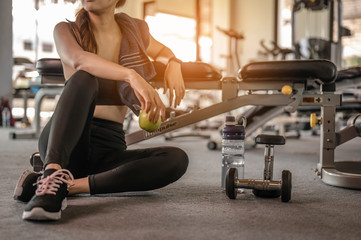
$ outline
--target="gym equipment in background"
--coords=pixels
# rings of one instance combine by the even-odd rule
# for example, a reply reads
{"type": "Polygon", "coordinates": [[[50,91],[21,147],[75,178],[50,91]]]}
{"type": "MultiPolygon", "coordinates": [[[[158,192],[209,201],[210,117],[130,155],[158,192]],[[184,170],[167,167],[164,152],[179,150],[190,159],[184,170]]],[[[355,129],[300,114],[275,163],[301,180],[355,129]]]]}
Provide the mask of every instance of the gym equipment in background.
{"type": "Polygon", "coordinates": [[[341,0],[296,0],[292,10],[292,43],[294,47],[296,59],[328,59],[335,63],[338,69],[342,69],[342,37],[351,35],[350,30],[342,26],[342,4],[341,0]]]}

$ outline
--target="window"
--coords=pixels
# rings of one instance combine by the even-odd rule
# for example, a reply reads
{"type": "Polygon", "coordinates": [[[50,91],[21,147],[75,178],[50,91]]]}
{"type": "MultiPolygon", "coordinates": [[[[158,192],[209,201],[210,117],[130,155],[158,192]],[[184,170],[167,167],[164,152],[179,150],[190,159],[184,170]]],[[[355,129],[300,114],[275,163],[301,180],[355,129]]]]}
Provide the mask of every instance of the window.
{"type": "Polygon", "coordinates": [[[145,2],[144,5],[144,19],[148,24],[150,29],[150,33],[158,40],[170,48],[175,54],[179,58],[184,61],[194,61],[199,60],[205,62],[211,62],[211,56],[212,41],[211,34],[211,0],[198,0],[193,3],[196,4],[196,10],[195,17],[188,17],[170,14],[162,12],[157,12],[155,1],[145,2]]]}
{"type": "Polygon", "coordinates": [[[343,47],[343,53],[344,67],[347,68],[359,65],[361,65],[361,6],[361,0],[343,0],[343,23],[342,25],[351,31],[351,36],[347,36],[343,37],[342,41],[343,47]]]}
{"type": "Polygon", "coordinates": [[[177,57],[183,61],[196,61],[196,45],[195,41],[196,35],[196,20],[191,18],[184,17],[163,13],[155,13],[154,16],[146,16],[144,20],[148,23],[151,35],[156,39],[171,49],[177,57]]]}
{"type": "Polygon", "coordinates": [[[33,42],[28,40],[24,40],[23,43],[23,48],[24,50],[28,50],[29,51],[34,50],[33,43],[33,42]]]}
{"type": "Polygon", "coordinates": [[[285,48],[291,48],[292,46],[292,18],[291,20],[292,14],[292,10],[294,1],[292,0],[279,0],[278,3],[278,27],[277,31],[278,35],[277,37],[279,46],[285,48]]]}
{"type": "Polygon", "coordinates": [[[53,44],[51,43],[42,43],[42,51],[45,52],[53,52],[53,44]]]}

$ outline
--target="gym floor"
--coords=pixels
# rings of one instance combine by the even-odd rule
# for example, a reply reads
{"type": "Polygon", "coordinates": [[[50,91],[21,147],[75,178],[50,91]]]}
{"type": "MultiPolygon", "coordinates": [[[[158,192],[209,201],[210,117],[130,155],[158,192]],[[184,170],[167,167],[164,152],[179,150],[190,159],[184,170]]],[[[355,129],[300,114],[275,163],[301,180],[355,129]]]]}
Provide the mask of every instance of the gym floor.
{"type": "MultiPolygon", "coordinates": [[[[286,145],[275,147],[274,179],[279,180],[283,169],[291,170],[293,177],[292,200],[286,204],[279,199],[264,199],[255,197],[249,189],[243,194],[239,194],[236,200],[230,200],[220,188],[221,151],[211,151],[206,148],[207,140],[195,137],[179,138],[166,142],[162,136],[130,146],[132,149],[162,145],[175,145],[185,150],[189,155],[190,163],[187,173],[177,182],[164,188],[149,192],[94,196],[82,195],[68,198],[68,209],[63,212],[62,219],[56,222],[28,222],[21,219],[22,212],[25,205],[12,199],[13,190],[19,176],[26,169],[31,169],[28,159],[30,154],[37,150],[37,140],[9,140],[8,133],[14,129],[0,128],[0,161],[2,165],[0,179],[0,230],[2,239],[103,239],[256,239],[328,239],[361,239],[361,191],[334,187],[323,183],[314,171],[318,162],[319,146],[319,138],[306,133],[299,139],[287,139],[286,145]]],[[[247,178],[261,178],[263,170],[263,145],[246,151],[246,166],[245,173],[247,178]]],[[[361,150],[361,138],[357,138],[337,149],[336,156],[337,160],[360,160],[361,150]]]]}

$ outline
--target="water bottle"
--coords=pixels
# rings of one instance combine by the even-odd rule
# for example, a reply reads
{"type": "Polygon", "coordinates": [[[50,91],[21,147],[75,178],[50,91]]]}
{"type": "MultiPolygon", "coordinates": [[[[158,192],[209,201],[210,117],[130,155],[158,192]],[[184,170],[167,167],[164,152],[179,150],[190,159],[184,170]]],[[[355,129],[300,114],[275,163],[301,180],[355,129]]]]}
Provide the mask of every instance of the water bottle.
{"type": "Polygon", "coordinates": [[[245,127],[246,121],[244,117],[243,121],[243,125],[238,125],[235,120],[235,116],[226,116],[226,121],[222,131],[222,172],[221,185],[222,189],[225,189],[225,180],[226,174],[229,168],[236,168],[238,172],[238,178],[243,180],[244,176],[244,166],[245,160],[244,155],[245,151],[244,149],[245,127]]]}
{"type": "Polygon", "coordinates": [[[2,126],[5,127],[9,127],[10,125],[10,112],[8,108],[6,107],[4,107],[2,113],[2,126]]]}

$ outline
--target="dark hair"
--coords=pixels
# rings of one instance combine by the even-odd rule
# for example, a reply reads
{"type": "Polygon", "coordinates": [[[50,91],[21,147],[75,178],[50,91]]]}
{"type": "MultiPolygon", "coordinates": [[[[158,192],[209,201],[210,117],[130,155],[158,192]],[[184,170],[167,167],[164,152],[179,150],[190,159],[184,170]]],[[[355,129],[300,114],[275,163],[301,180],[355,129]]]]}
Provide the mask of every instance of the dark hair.
{"type": "MultiPolygon", "coordinates": [[[[76,13],[76,17],[75,24],[73,22],[71,25],[73,31],[75,35],[76,39],[82,48],[86,51],[94,53],[97,53],[97,45],[94,34],[93,33],[91,23],[89,18],[88,13],[84,8],[82,8],[76,13]]],[[[116,4],[116,8],[123,6],[126,2],[126,0],[119,0],[116,4]]]]}

